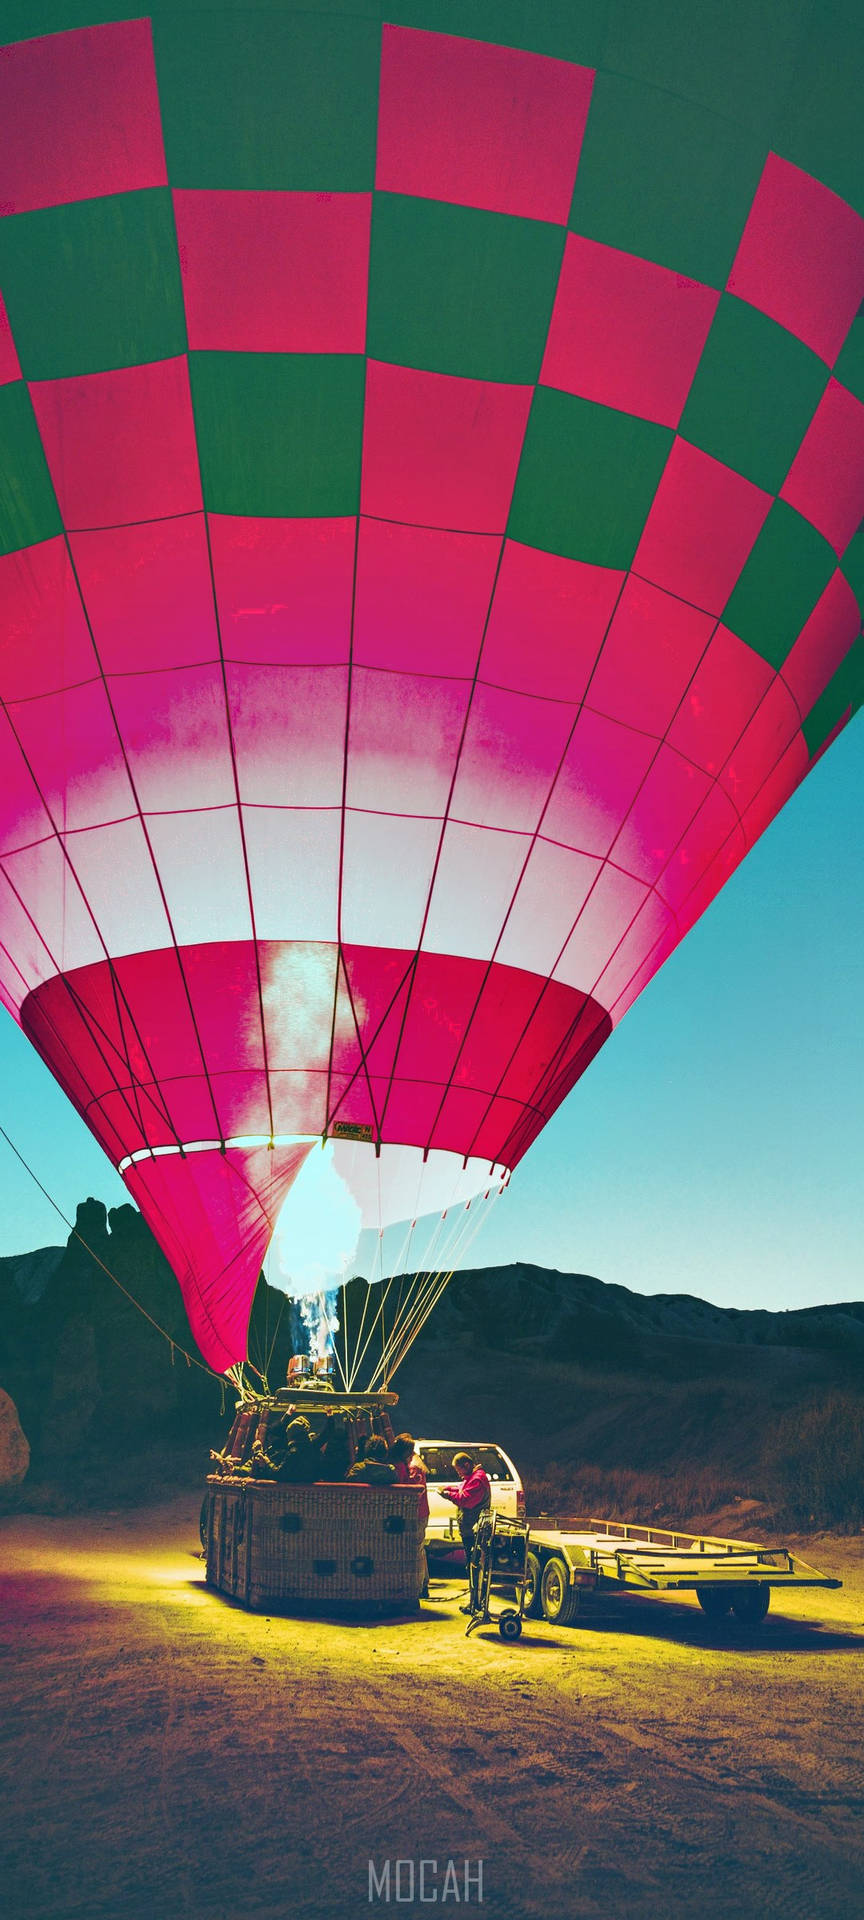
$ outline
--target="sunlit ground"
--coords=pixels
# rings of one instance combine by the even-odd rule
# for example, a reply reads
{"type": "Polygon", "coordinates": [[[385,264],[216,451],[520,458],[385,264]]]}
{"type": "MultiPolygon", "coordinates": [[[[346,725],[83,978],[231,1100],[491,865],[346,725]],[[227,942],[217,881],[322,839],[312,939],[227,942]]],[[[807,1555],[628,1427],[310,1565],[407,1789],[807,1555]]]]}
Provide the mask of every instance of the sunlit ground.
{"type": "Polygon", "coordinates": [[[859,1733],[864,1679],[864,1582],[859,1541],[811,1541],[806,1556],[845,1579],[842,1591],[785,1596],[760,1631],[712,1628],[690,1600],[612,1602],[569,1631],[527,1622],[523,1641],[507,1647],[493,1631],[466,1640],[459,1582],[438,1586],[417,1619],[361,1625],[250,1615],[207,1591],[196,1549],[197,1503],[192,1497],[145,1513],[1,1522],[3,1881],[9,1913],[31,1920],[265,1916],[350,1916],[370,1913],[368,1861],[431,1859],[484,1860],[484,1911],[508,1920],[526,1916],[836,1916],[861,1918],[864,1880],[864,1764],[859,1733]]]}

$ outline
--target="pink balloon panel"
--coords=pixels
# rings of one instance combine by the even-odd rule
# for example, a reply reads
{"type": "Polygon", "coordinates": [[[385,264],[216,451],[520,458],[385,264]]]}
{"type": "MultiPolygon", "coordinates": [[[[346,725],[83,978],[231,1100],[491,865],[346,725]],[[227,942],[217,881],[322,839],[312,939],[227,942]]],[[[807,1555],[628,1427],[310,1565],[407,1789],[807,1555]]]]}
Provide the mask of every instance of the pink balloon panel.
{"type": "Polygon", "coordinates": [[[784,26],[782,59],[798,60],[779,139],[775,85],[739,87],[734,22],[712,37],[717,71],[703,73],[695,54],[611,0],[607,39],[589,9],[538,9],[512,47],[449,32],[419,6],[414,27],[376,22],[374,8],[180,8],[83,27],[72,0],[56,0],[57,30],[0,49],[0,994],[122,1176],[177,1273],[200,1350],[220,1370],[243,1358],[252,1291],[280,1207],[317,1139],[335,1140],[371,1211],[384,1159],[393,1206],[425,1164],[435,1195],[505,1181],[627,1010],[860,703],[864,406],[861,369],[864,227],[844,171],[861,140],[842,136],[843,49],[818,66],[821,19],[784,26]]]}

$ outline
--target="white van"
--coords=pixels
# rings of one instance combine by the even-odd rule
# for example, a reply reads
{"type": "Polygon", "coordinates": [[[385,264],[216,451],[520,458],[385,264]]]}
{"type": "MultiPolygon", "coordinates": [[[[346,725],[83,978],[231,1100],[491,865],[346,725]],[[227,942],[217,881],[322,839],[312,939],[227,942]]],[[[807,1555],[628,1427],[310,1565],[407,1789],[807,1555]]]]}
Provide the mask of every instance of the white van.
{"type": "Polygon", "coordinates": [[[459,1483],[461,1476],[452,1463],[454,1455],[466,1451],[490,1478],[492,1508],[513,1517],[524,1516],[526,1508],[523,1485],[513,1462],[497,1443],[428,1439],[415,1439],[415,1451],[426,1467],[429,1514],[426,1535],[426,1546],[431,1562],[451,1559],[461,1562],[462,1554],[456,1506],[442,1497],[441,1488],[459,1483]]]}

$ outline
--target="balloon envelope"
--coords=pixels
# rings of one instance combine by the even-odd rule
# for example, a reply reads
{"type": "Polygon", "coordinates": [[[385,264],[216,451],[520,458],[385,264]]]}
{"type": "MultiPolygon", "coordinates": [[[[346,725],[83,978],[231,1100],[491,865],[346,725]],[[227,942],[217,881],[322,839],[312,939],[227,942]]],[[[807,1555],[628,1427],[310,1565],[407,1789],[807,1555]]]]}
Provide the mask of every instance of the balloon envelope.
{"type": "Polygon", "coordinates": [[[164,9],[131,20],[58,3],[6,8],[8,44],[0,60],[0,777],[0,984],[2,995],[124,1178],[176,1269],[202,1352],[220,1368],[243,1355],[251,1295],[276,1215],[316,1138],[351,1145],[365,1220],[380,1148],[389,1192],[409,1192],[417,1165],[501,1185],[652,975],[860,702],[864,476],[864,243],[856,11],[842,4],[681,10],[666,0],[605,8],[408,4],[383,21],[374,8],[164,9]]]}

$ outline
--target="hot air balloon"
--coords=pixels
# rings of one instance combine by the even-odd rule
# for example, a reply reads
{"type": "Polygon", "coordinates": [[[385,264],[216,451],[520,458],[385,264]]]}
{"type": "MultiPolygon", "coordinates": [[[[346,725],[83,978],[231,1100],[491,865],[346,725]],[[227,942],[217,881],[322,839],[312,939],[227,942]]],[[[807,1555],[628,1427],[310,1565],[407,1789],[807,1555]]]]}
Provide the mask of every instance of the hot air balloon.
{"type": "Polygon", "coordinates": [[[7,0],[0,70],[0,993],[119,1172],[176,1271],[201,1353],[220,1371],[243,1359],[252,1293],[279,1210],[322,1150],[366,1229],[456,1210],[501,1187],[632,1003],[860,703],[864,588],[864,183],[858,107],[863,25],[850,0],[729,0],[683,8],[678,0],[408,1],[305,8],[160,5],[130,19],[102,0],[7,0]]]}

